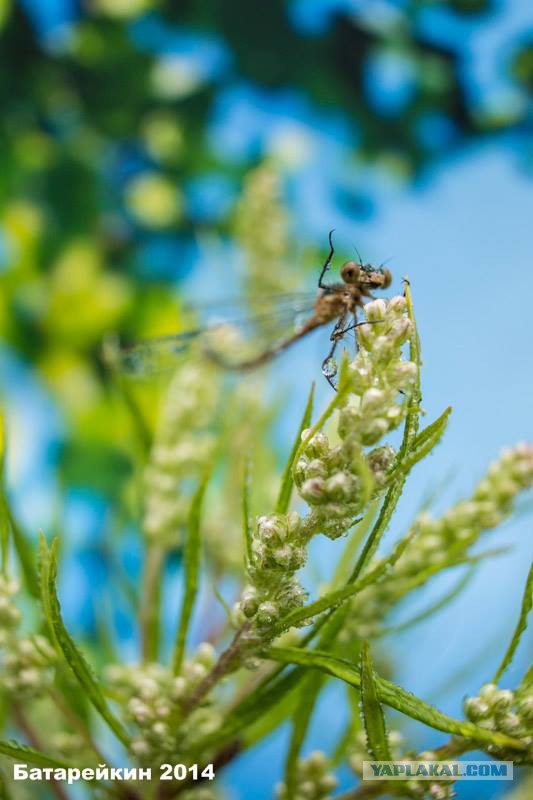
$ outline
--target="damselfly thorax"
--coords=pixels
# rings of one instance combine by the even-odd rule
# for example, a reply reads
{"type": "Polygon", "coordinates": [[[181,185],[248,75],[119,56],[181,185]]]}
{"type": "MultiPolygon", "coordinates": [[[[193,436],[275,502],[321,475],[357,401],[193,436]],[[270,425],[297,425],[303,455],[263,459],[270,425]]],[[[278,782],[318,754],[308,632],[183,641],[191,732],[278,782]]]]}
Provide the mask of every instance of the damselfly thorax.
{"type": "Polygon", "coordinates": [[[312,331],[335,322],[330,335],[331,349],[322,363],[322,372],[332,387],[337,368],[334,358],[335,350],[344,337],[358,326],[357,313],[366,299],[373,299],[372,290],[387,288],[391,282],[391,272],[381,266],[377,268],[359,261],[347,261],[341,268],[342,283],[324,284],[324,277],[330,268],[334,253],[331,231],[329,237],[330,251],[321,271],[318,282],[318,292],[289,294],[258,298],[253,301],[254,313],[232,313],[231,304],[226,315],[219,310],[217,317],[193,330],[166,336],[143,340],[128,346],[114,342],[106,347],[106,360],[122,371],[132,374],[144,375],[172,368],[172,362],[193,344],[199,348],[205,357],[230,370],[248,370],[265,364],[312,331]]]}

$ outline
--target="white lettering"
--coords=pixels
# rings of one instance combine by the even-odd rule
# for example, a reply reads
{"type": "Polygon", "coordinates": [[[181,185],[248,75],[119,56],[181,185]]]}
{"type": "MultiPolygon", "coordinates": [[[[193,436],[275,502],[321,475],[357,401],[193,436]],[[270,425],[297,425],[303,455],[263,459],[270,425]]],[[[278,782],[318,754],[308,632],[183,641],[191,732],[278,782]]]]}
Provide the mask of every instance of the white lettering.
{"type": "Polygon", "coordinates": [[[138,779],[141,780],[151,780],[152,776],[152,769],[149,767],[145,768],[138,768],[137,773],[138,779]]]}
{"type": "Polygon", "coordinates": [[[79,768],[68,768],[67,773],[67,782],[69,785],[79,780],[81,775],[81,772],[79,768]]]}
{"type": "Polygon", "coordinates": [[[14,780],[24,780],[28,779],[27,764],[15,763],[13,769],[13,776],[14,780]]]}
{"type": "Polygon", "coordinates": [[[99,781],[102,780],[109,780],[109,770],[108,766],[104,763],[105,764],[99,764],[95,770],[95,779],[99,781]]]}

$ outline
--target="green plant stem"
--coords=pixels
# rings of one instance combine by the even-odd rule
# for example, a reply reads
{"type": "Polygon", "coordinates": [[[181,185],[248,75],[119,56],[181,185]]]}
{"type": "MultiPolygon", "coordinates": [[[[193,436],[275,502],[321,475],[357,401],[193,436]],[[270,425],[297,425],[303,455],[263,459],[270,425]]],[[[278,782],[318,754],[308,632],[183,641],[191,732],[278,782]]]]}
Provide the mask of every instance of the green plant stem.
{"type": "Polygon", "coordinates": [[[165,549],[159,545],[150,542],[147,547],[144,565],[143,586],[143,595],[144,599],[140,609],[140,621],[142,648],[142,658],[144,663],[157,660],[160,634],[160,612],[161,576],[166,554],[165,549]]]}

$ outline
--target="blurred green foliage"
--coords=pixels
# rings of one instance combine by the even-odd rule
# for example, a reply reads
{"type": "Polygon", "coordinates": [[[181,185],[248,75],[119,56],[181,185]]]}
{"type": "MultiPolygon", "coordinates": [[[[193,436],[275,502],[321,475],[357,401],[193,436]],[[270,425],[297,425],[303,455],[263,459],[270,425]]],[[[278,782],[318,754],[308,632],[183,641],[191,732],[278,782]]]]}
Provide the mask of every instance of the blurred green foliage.
{"type": "MultiPolygon", "coordinates": [[[[461,66],[469,41],[460,49],[438,45],[422,33],[422,15],[436,4],[421,1],[381,16],[337,10],[326,27],[307,33],[293,20],[295,4],[274,0],[265,5],[223,0],[177,2],[142,0],[95,0],[82,5],[75,20],[48,35],[37,29],[28,11],[32,3],[1,2],[0,92],[2,111],[0,122],[1,283],[0,336],[17,355],[35,366],[66,418],[69,444],[63,460],[64,480],[101,487],[105,463],[117,464],[123,432],[105,389],[105,375],[98,357],[104,332],[117,329],[133,337],[178,329],[181,315],[169,288],[192,263],[196,237],[212,232],[226,236],[233,232],[232,208],[212,219],[197,219],[187,200],[187,188],[195,178],[217,173],[238,185],[263,152],[238,159],[216,147],[210,126],[221,92],[239,82],[270,92],[285,89],[297,91],[325,120],[340,113],[348,123],[354,160],[374,162],[414,179],[443,151],[423,144],[418,133],[419,122],[432,113],[447,118],[455,131],[451,146],[456,148],[469,138],[524,125],[525,109],[482,113],[466,90],[461,66]],[[415,77],[410,98],[390,114],[377,109],[367,85],[371,60],[392,56],[415,77]],[[197,46],[218,47],[223,54],[207,74],[195,73],[173,35],[192,36],[197,46]],[[177,244],[167,275],[151,274],[145,247],[168,233],[177,244]],[[160,48],[140,44],[142,30],[154,22],[162,28],[160,48]],[[87,453],[98,450],[98,470],[87,453]]],[[[440,5],[460,19],[484,21],[495,5],[487,0],[455,0],[440,5]]],[[[531,87],[531,45],[516,46],[507,69],[519,86],[531,87]]]]}

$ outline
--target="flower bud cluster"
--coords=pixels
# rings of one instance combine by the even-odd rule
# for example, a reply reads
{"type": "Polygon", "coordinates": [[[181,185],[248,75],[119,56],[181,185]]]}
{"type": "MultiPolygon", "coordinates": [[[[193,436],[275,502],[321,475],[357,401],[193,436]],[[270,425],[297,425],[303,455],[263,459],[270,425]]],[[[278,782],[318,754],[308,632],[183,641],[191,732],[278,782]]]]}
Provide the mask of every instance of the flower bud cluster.
{"type": "Polygon", "coordinates": [[[242,511],[242,476],[247,453],[254,452],[253,465],[254,500],[258,507],[269,507],[278,490],[275,457],[271,450],[252,446],[269,435],[272,419],[271,410],[265,403],[264,387],[259,383],[248,380],[237,383],[227,398],[220,433],[224,439],[225,449],[224,469],[217,474],[217,481],[210,484],[210,496],[212,500],[203,511],[203,533],[210,562],[219,573],[242,574],[242,529],[239,523],[242,511]]]}
{"type": "Polygon", "coordinates": [[[11,598],[19,591],[19,586],[17,582],[0,575],[0,646],[3,647],[6,640],[17,627],[21,619],[21,612],[12,602],[11,598]]]}
{"type": "MultiPolygon", "coordinates": [[[[395,298],[389,302],[369,303],[366,308],[367,319],[376,320],[378,324],[364,326],[363,342],[349,372],[354,389],[340,410],[339,423],[340,444],[333,448],[324,432],[317,432],[306,445],[295,466],[294,478],[299,494],[311,508],[311,513],[303,519],[295,512],[258,517],[252,540],[252,555],[248,570],[249,584],[244,590],[235,612],[235,621],[253,620],[247,631],[251,646],[256,641],[265,641],[278,620],[305,601],[305,594],[294,575],[306,562],[309,539],[321,532],[333,540],[345,534],[370,498],[386,486],[388,472],[396,456],[391,446],[377,446],[367,453],[363,452],[363,446],[376,444],[381,435],[399,424],[404,415],[404,405],[397,402],[399,391],[408,391],[416,373],[415,365],[401,359],[401,347],[410,332],[411,324],[405,315],[406,305],[404,298],[395,298]],[[370,435],[368,425],[382,419],[387,421],[379,436],[370,435]]],[[[301,438],[306,441],[310,431],[304,431],[301,438]]]]}
{"type": "Polygon", "coordinates": [[[3,684],[10,694],[22,698],[34,697],[47,692],[54,679],[55,652],[46,638],[40,635],[35,635],[22,638],[13,637],[9,645],[9,650],[2,657],[2,665],[5,671],[3,684]]]}
{"type": "Polygon", "coordinates": [[[258,517],[252,541],[252,560],[248,567],[248,575],[250,583],[243,591],[236,610],[237,622],[244,619],[253,620],[252,638],[257,634],[261,640],[268,637],[268,632],[280,618],[296,607],[303,605],[306,595],[293,574],[305,563],[307,553],[306,548],[309,537],[308,529],[299,514],[294,511],[287,514],[276,514],[258,517]]]}
{"type": "Polygon", "coordinates": [[[250,171],[246,178],[242,197],[237,206],[236,221],[236,236],[244,252],[246,261],[246,281],[255,296],[274,293],[287,290],[287,271],[281,264],[288,249],[287,232],[287,216],[281,201],[281,184],[279,176],[274,167],[267,162],[250,171]]]}
{"type": "MultiPolygon", "coordinates": [[[[299,760],[297,766],[296,784],[292,796],[293,800],[330,800],[332,791],[336,788],[338,782],[331,770],[331,764],[326,755],[320,751],[314,751],[307,758],[299,760]]],[[[282,783],[276,787],[276,793],[278,800],[287,800],[288,796],[286,784],[282,783]]]]}
{"type": "Polygon", "coordinates": [[[220,723],[220,715],[209,705],[204,705],[188,716],[185,724],[181,724],[183,702],[210,671],[216,660],[215,650],[207,643],[202,643],[192,659],[184,661],[180,674],[176,676],[166,667],[156,663],[139,666],[115,664],[106,669],[106,679],[120,697],[125,709],[126,717],[136,730],[132,742],[132,750],[141,764],[160,764],[163,755],[176,757],[176,753],[187,754],[192,745],[193,738],[200,738],[215,730],[220,723]]]}
{"type": "Polygon", "coordinates": [[[215,372],[199,360],[198,363],[185,363],[175,374],[166,393],[149,461],[144,474],[145,498],[144,530],[149,538],[164,546],[172,546],[180,543],[180,531],[187,518],[190,502],[190,492],[184,490],[189,481],[198,477],[204,470],[212,458],[216,439],[209,428],[213,418],[217,394],[217,378],[215,372]]]}
{"type": "Polygon", "coordinates": [[[402,358],[402,347],[412,334],[412,324],[406,315],[407,305],[404,297],[396,296],[388,301],[381,299],[370,302],[365,307],[365,316],[368,323],[358,328],[358,353],[350,368],[350,377],[353,388],[353,395],[341,411],[339,422],[339,434],[342,439],[355,435],[362,446],[375,445],[385,434],[399,425],[405,414],[405,404],[398,401],[399,392],[409,392],[417,376],[417,366],[412,362],[402,358]]]}
{"type": "Polygon", "coordinates": [[[478,696],[467,698],[464,704],[465,717],[480,727],[506,734],[521,741],[527,746],[527,750],[521,753],[514,750],[509,754],[501,749],[490,746],[489,750],[494,756],[503,758],[507,755],[517,763],[524,761],[530,762],[533,757],[533,685],[525,681],[516,691],[498,688],[495,684],[489,683],[482,686],[478,696]]]}
{"type": "Polygon", "coordinates": [[[13,698],[33,698],[46,692],[53,682],[54,676],[55,652],[46,638],[40,635],[19,636],[17,629],[21,616],[20,610],[12,603],[12,598],[19,589],[17,582],[0,575],[0,665],[3,685],[13,698]]]}
{"type": "Polygon", "coordinates": [[[514,500],[517,494],[533,485],[533,445],[522,443],[513,448],[504,450],[499,459],[490,465],[486,475],[478,484],[471,498],[453,505],[442,517],[435,518],[427,512],[421,513],[415,522],[416,535],[414,540],[383,580],[364,589],[357,597],[352,618],[357,626],[358,635],[365,637],[376,635],[379,631],[379,623],[391,606],[400,600],[408,590],[414,577],[427,568],[448,564],[451,557],[461,557],[476,542],[483,531],[496,527],[511,513],[514,500]]]}
{"type": "MultiPolygon", "coordinates": [[[[440,781],[436,779],[432,781],[412,779],[407,781],[405,785],[413,798],[432,800],[452,800],[458,796],[454,789],[454,780],[446,779],[440,781]]],[[[412,760],[421,761],[435,761],[439,760],[438,753],[432,750],[421,752],[414,756],[412,760]]]]}
{"type": "MultiPolygon", "coordinates": [[[[299,494],[311,506],[316,528],[332,539],[345,533],[368,500],[368,481],[372,482],[369,490],[376,496],[386,485],[387,472],[396,456],[391,446],[378,447],[369,453],[364,452],[363,447],[376,445],[384,435],[398,426],[405,416],[406,402],[400,402],[400,392],[409,393],[417,374],[417,367],[413,362],[402,359],[402,347],[411,333],[412,325],[406,314],[406,300],[399,296],[387,301],[378,299],[365,305],[366,318],[370,324],[362,325],[358,330],[358,353],[349,367],[349,378],[352,390],[339,412],[338,432],[340,444],[331,447],[328,437],[322,432],[315,434],[302,453],[295,467],[294,478],[299,494]]],[[[310,433],[305,430],[302,435],[303,441],[310,433]]]]}

